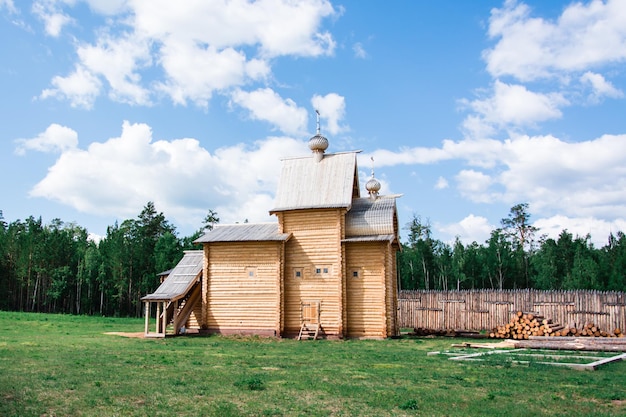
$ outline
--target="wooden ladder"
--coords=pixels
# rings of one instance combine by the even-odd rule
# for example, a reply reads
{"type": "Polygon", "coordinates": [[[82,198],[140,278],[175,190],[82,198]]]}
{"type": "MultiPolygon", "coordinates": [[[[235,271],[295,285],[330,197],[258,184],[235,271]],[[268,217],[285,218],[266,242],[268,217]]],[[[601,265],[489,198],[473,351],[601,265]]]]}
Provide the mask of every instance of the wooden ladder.
{"type": "Polygon", "coordinates": [[[319,334],[320,328],[320,301],[314,302],[301,303],[301,326],[297,340],[302,340],[303,334],[307,334],[309,339],[313,338],[313,340],[316,340],[319,334]]]}

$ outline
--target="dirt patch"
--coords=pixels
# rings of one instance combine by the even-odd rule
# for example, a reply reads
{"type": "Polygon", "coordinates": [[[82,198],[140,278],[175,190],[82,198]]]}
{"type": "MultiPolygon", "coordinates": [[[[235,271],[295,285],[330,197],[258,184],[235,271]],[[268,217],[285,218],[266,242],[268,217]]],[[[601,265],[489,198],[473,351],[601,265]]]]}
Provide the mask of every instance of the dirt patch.
{"type": "Polygon", "coordinates": [[[144,338],[144,333],[142,332],[131,333],[127,332],[106,332],[103,334],[111,335],[115,335],[124,337],[135,338],[144,338]]]}

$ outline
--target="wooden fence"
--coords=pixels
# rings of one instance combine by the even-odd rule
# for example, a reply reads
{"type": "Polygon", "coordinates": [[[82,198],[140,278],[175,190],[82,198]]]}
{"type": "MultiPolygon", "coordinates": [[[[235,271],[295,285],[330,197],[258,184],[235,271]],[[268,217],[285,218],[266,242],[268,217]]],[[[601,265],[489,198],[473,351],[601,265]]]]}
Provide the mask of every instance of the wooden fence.
{"type": "Polygon", "coordinates": [[[554,323],[558,323],[571,327],[581,327],[588,323],[593,323],[606,331],[612,331],[617,328],[623,331],[626,327],[626,293],[578,290],[574,291],[544,291],[528,290],[483,290],[437,291],[418,290],[412,291],[400,291],[398,302],[398,321],[401,328],[422,328],[436,330],[490,330],[509,321],[516,311],[531,312],[552,319],[554,323]]]}

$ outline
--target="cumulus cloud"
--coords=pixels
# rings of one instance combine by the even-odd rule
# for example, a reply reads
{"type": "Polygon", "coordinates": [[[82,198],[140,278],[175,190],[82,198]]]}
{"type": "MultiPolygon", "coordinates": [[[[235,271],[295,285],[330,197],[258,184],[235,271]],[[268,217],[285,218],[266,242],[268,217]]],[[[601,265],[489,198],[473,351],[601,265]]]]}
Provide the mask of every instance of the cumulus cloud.
{"type": "Polygon", "coordinates": [[[248,110],[251,118],[255,120],[267,121],[283,132],[289,134],[298,134],[304,132],[306,129],[308,115],[306,110],[297,106],[297,105],[292,99],[282,99],[276,92],[269,88],[264,88],[249,92],[239,90],[235,90],[231,96],[231,101],[248,110]]]}
{"type": "Polygon", "coordinates": [[[58,37],[60,34],[64,26],[75,21],[71,17],[61,11],[58,7],[56,1],[52,0],[38,0],[33,3],[32,10],[35,15],[44,22],[46,34],[53,37],[58,37]]]}
{"type": "MultiPolygon", "coordinates": [[[[209,2],[198,0],[187,1],[184,7],[168,0],[156,0],[148,2],[134,2],[87,0],[93,11],[107,16],[106,24],[96,32],[96,39],[93,43],[79,42],[76,49],[77,59],[74,72],[67,76],[54,76],[51,87],[43,91],[40,98],[52,97],[70,100],[73,106],[91,107],[95,99],[104,90],[99,87],[104,79],[107,83],[106,90],[112,100],[139,105],[149,105],[156,94],[164,94],[177,104],[185,105],[189,101],[205,108],[214,93],[221,93],[257,81],[263,81],[271,75],[271,59],[284,55],[314,57],[333,54],[336,44],[329,32],[321,30],[322,20],[337,13],[328,0],[307,0],[295,2],[284,0],[263,0],[252,2],[209,2]],[[81,89],[77,84],[82,81],[81,89]]],[[[39,15],[45,21],[48,33],[57,35],[66,23],[62,16],[69,18],[73,2],[61,3],[45,0],[39,0],[39,15]]]]}
{"type": "Polygon", "coordinates": [[[475,112],[465,120],[463,126],[469,136],[479,138],[501,129],[534,126],[539,122],[560,118],[562,114],[560,108],[571,103],[560,93],[541,93],[530,91],[523,85],[512,85],[496,80],[490,96],[483,99],[477,99],[472,101],[462,100],[463,104],[475,112]]]}
{"type": "Polygon", "coordinates": [[[556,240],[562,231],[566,230],[576,236],[582,237],[591,236],[591,242],[597,247],[602,247],[608,243],[607,239],[610,234],[615,235],[617,231],[622,231],[626,230],[626,219],[620,218],[610,221],[599,219],[592,217],[569,217],[561,215],[557,215],[546,218],[542,218],[535,221],[532,226],[539,228],[541,234],[556,240]]]}
{"type": "Polygon", "coordinates": [[[359,158],[365,161],[373,157],[376,162],[376,165],[382,167],[387,166],[421,164],[432,164],[445,161],[457,159],[464,160],[474,166],[485,167],[493,167],[499,160],[504,146],[502,142],[494,139],[481,139],[477,140],[471,139],[456,141],[448,139],[442,141],[441,147],[405,147],[395,151],[383,149],[378,149],[370,153],[361,153],[359,158]]]}
{"type": "Polygon", "coordinates": [[[556,19],[547,19],[534,16],[532,8],[519,0],[506,0],[502,7],[492,9],[487,33],[496,44],[482,52],[487,71],[493,78],[493,86],[484,90],[478,90],[479,97],[473,100],[459,100],[463,107],[469,112],[462,124],[462,129],[467,136],[475,138],[493,137],[500,132],[518,132],[528,128],[537,128],[539,123],[561,118],[564,106],[598,104],[605,98],[624,98],[624,93],[608,81],[606,73],[616,76],[612,69],[626,61],[626,10],[620,0],[577,2],[567,6],[556,19]]]}
{"type": "MultiPolygon", "coordinates": [[[[441,148],[411,148],[397,151],[379,150],[373,152],[377,166],[391,166],[403,164],[429,164],[446,161],[457,161],[469,166],[458,171],[454,177],[453,187],[468,201],[481,204],[496,203],[511,205],[521,201],[528,202],[536,214],[542,217],[551,217],[558,214],[574,218],[588,218],[611,223],[616,219],[623,219],[626,211],[626,195],[623,191],[626,187],[626,135],[606,135],[590,140],[578,142],[567,142],[550,135],[537,136],[517,135],[504,141],[490,140],[443,141],[441,148]]],[[[361,160],[370,156],[365,154],[360,156],[361,160]]]]}
{"type": "Polygon", "coordinates": [[[592,103],[598,103],[603,97],[614,98],[623,98],[624,94],[621,90],[617,89],[600,74],[594,73],[590,71],[586,71],[580,78],[581,83],[585,85],[589,85],[592,91],[589,98],[592,103]]]}
{"type": "Polygon", "coordinates": [[[341,123],[345,116],[345,98],[335,93],[330,93],[324,96],[316,95],[312,98],[311,102],[314,108],[319,111],[321,120],[326,120],[325,130],[334,135],[343,132],[349,131],[349,127],[346,125],[342,125],[341,123]]]}
{"type": "MultiPolygon", "coordinates": [[[[148,201],[152,201],[179,225],[198,227],[209,208],[216,210],[223,222],[264,221],[271,220],[267,212],[271,209],[280,167],[276,162],[280,157],[301,153],[305,146],[302,142],[286,137],[271,137],[248,146],[242,144],[216,149],[213,153],[203,148],[196,139],[153,140],[149,125],[124,122],[120,136],[101,142],[92,142],[86,150],[78,148],[69,140],[53,143],[63,152],[45,176],[31,191],[31,196],[54,200],[83,212],[127,218],[140,210],[148,201]]],[[[50,147],[44,139],[29,142],[32,148],[38,143],[46,149],[50,147]]],[[[58,131],[57,127],[52,126],[37,138],[53,136],[48,131],[58,131]]]]}
{"type": "Polygon", "coordinates": [[[15,152],[19,155],[24,155],[28,149],[43,152],[63,152],[75,148],[78,144],[78,135],[73,129],[56,124],[51,124],[46,130],[34,138],[28,139],[20,139],[16,140],[17,146],[15,152]]]}
{"type": "Polygon", "coordinates": [[[626,59],[626,11],[621,0],[575,2],[566,7],[558,19],[550,20],[532,16],[532,9],[526,4],[513,0],[507,0],[502,8],[492,9],[488,30],[489,36],[498,41],[494,47],[483,52],[483,57],[487,64],[487,70],[495,77],[510,75],[524,82],[540,78],[560,77],[565,73],[580,71],[603,64],[621,62],[626,59]]]}
{"type": "Polygon", "coordinates": [[[461,170],[455,177],[458,189],[464,197],[474,202],[486,203],[490,203],[497,200],[490,190],[494,180],[492,176],[476,170],[461,170]]]}
{"type": "Polygon", "coordinates": [[[120,37],[112,37],[108,35],[102,35],[98,40],[96,45],[84,44],[77,47],[77,54],[86,72],[93,77],[103,78],[109,83],[109,97],[115,101],[126,102],[131,104],[146,105],[150,103],[148,91],[140,86],[141,77],[138,72],[139,68],[151,65],[151,57],[149,53],[150,44],[146,40],[135,37],[124,36],[120,37]]]}
{"type": "Polygon", "coordinates": [[[448,237],[448,241],[452,242],[457,236],[466,245],[475,242],[481,244],[489,239],[492,230],[493,230],[498,226],[491,225],[487,218],[470,214],[459,222],[457,223],[442,225],[435,225],[436,229],[448,237]]]}
{"type": "Polygon", "coordinates": [[[87,109],[91,109],[100,93],[102,85],[98,77],[97,77],[83,66],[79,65],[72,74],[66,77],[56,76],[52,79],[53,88],[44,89],[39,97],[44,100],[49,97],[64,98],[69,100],[72,107],[79,107],[87,109]]]}

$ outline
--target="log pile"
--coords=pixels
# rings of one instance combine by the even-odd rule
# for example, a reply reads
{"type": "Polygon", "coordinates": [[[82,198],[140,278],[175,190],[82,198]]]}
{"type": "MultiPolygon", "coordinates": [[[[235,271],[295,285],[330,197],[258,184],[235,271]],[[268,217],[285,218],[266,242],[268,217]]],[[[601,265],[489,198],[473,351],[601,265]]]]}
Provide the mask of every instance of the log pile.
{"type": "Polygon", "coordinates": [[[533,336],[543,336],[558,337],[562,336],[579,337],[623,337],[625,336],[620,329],[616,329],[611,332],[604,331],[591,322],[579,328],[573,325],[567,326],[552,322],[552,320],[536,314],[519,311],[513,316],[510,322],[493,329],[489,336],[491,338],[507,339],[526,340],[533,336]]]}

